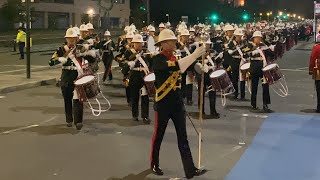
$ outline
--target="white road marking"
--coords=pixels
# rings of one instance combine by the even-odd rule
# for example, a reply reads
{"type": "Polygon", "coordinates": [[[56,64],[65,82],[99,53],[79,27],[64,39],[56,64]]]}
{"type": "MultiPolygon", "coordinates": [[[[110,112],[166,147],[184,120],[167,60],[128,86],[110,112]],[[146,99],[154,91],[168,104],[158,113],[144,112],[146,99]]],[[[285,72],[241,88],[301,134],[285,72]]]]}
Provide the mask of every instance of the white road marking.
{"type": "Polygon", "coordinates": [[[308,70],[296,69],[281,69],[282,71],[286,71],[299,72],[308,72],[308,70]]]}
{"type": "MultiPolygon", "coordinates": [[[[25,71],[27,69],[18,69],[18,70],[4,71],[0,72],[0,74],[10,73],[15,72],[25,71]]],[[[49,67],[47,66],[38,66],[35,68],[31,68],[31,70],[35,70],[39,68],[40,70],[40,68],[49,67]]]]}
{"type": "Polygon", "coordinates": [[[35,127],[37,127],[44,124],[49,122],[52,121],[58,117],[59,116],[55,116],[47,120],[40,122],[40,123],[27,126],[14,129],[6,131],[0,133],[1,135],[8,134],[19,131],[35,127]]]}
{"type": "Polygon", "coordinates": [[[265,115],[261,115],[249,114],[242,114],[243,117],[250,117],[259,118],[263,118],[264,119],[269,117],[265,115]]]}
{"type": "Polygon", "coordinates": [[[238,145],[236,146],[235,146],[229,150],[227,150],[227,152],[221,155],[220,158],[224,158],[229,155],[238,150],[242,148],[242,146],[238,145]]]}
{"type": "Polygon", "coordinates": [[[305,67],[301,68],[297,68],[298,70],[302,70],[310,68],[308,67],[305,67]]]}
{"type": "Polygon", "coordinates": [[[40,126],[36,124],[34,125],[32,125],[24,127],[14,129],[7,131],[2,132],[1,134],[10,134],[10,133],[22,130],[31,128],[40,126]]]}

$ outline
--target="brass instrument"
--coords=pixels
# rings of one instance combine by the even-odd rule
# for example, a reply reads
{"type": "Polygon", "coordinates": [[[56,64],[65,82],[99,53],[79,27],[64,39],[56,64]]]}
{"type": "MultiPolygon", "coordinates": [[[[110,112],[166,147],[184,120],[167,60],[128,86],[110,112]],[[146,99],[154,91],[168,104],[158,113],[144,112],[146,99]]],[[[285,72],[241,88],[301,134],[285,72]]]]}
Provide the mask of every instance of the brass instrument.
{"type": "Polygon", "coordinates": [[[315,80],[320,80],[320,72],[318,68],[318,59],[316,59],[315,64],[315,68],[314,66],[313,71],[312,78],[315,80]]]}

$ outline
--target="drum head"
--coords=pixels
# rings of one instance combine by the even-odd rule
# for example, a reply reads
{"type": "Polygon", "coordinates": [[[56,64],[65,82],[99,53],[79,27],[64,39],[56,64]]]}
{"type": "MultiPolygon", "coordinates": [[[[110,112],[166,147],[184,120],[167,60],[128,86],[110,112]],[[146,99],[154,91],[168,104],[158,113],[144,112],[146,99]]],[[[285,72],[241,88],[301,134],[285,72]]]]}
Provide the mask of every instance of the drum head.
{"type": "Polygon", "coordinates": [[[219,77],[225,74],[226,72],[226,70],[222,69],[218,70],[217,70],[213,72],[210,74],[210,78],[214,78],[219,77]]]}
{"type": "Polygon", "coordinates": [[[155,81],[155,74],[154,73],[150,73],[152,74],[147,74],[149,75],[145,76],[144,80],[147,82],[151,82],[155,81]]]}
{"type": "Polygon", "coordinates": [[[268,71],[277,67],[279,65],[275,64],[272,64],[268,65],[262,69],[264,71],[268,71]]]}
{"type": "Polygon", "coordinates": [[[240,68],[240,70],[248,70],[250,67],[250,63],[247,63],[243,64],[240,68]]]}
{"type": "Polygon", "coordinates": [[[76,81],[75,80],[75,85],[78,85],[85,84],[93,80],[95,77],[91,75],[87,75],[89,76],[85,76],[81,78],[76,81]]]}

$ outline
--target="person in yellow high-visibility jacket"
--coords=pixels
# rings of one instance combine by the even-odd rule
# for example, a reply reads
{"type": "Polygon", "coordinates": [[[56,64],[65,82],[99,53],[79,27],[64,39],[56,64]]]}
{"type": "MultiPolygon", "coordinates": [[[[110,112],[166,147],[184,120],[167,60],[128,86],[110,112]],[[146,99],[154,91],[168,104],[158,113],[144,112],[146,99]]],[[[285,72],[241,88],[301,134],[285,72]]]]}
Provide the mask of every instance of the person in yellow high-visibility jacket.
{"type": "Polygon", "coordinates": [[[26,38],[26,32],[25,34],[24,29],[25,28],[21,27],[18,29],[18,33],[16,39],[16,43],[18,44],[20,55],[20,60],[24,59],[24,50],[26,38]]]}

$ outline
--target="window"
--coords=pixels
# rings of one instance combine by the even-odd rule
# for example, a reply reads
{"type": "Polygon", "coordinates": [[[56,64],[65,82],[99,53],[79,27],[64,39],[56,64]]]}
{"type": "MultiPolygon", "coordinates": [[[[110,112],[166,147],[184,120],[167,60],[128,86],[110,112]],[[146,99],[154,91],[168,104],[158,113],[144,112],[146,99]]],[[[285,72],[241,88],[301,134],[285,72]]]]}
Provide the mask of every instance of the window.
{"type": "Polygon", "coordinates": [[[116,4],[125,4],[125,0],[114,0],[112,1],[116,4]]]}

